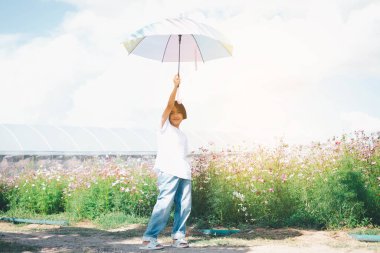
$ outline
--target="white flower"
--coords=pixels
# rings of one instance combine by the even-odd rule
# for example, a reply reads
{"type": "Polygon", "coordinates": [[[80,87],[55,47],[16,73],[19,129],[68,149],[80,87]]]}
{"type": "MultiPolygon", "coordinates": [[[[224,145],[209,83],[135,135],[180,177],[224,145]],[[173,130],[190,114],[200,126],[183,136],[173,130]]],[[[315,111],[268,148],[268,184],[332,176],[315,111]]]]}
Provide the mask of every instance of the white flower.
{"type": "Polygon", "coordinates": [[[236,191],[234,191],[233,194],[234,197],[240,199],[242,201],[244,201],[244,197],[245,199],[244,195],[236,191]]]}

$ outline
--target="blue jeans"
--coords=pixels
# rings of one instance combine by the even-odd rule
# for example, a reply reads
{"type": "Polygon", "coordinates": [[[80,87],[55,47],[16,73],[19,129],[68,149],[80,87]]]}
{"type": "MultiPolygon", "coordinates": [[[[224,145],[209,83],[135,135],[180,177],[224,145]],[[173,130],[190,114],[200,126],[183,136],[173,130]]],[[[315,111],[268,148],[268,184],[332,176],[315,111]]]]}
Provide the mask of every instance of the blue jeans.
{"type": "Polygon", "coordinates": [[[171,236],[174,239],[181,239],[185,237],[186,233],[186,226],[185,224],[190,214],[191,208],[191,180],[179,178],[163,172],[159,172],[158,179],[159,194],[148,225],[143,237],[143,241],[148,241],[151,239],[157,239],[158,235],[165,227],[167,223],[173,203],[173,201],[175,205],[174,222],[171,236]]]}

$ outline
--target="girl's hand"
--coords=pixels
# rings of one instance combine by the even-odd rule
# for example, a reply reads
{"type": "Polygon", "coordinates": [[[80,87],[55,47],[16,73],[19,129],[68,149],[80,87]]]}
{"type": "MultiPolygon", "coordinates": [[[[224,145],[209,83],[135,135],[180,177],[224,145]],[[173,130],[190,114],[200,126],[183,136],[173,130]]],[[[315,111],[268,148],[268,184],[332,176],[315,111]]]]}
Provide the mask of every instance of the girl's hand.
{"type": "Polygon", "coordinates": [[[178,74],[174,76],[173,82],[176,88],[177,87],[178,88],[180,84],[181,81],[179,76],[178,75],[178,74]]]}

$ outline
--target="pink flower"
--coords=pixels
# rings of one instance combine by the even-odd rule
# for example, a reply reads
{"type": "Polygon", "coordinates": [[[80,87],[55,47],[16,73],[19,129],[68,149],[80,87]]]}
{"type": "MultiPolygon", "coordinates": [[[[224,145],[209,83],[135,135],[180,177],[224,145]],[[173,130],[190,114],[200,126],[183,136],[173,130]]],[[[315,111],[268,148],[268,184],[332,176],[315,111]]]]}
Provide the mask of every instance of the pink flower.
{"type": "Polygon", "coordinates": [[[268,192],[269,191],[270,192],[274,192],[274,189],[273,188],[269,188],[268,192]]]}
{"type": "Polygon", "coordinates": [[[282,183],[283,182],[287,181],[287,175],[286,174],[282,174],[281,179],[282,179],[282,183]]]}

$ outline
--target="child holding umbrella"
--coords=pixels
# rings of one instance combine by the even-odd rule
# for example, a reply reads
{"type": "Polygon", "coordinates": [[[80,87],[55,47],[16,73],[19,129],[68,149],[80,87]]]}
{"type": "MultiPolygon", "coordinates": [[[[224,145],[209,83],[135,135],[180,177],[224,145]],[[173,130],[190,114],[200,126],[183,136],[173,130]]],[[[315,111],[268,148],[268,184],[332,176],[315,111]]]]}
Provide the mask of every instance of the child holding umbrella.
{"type": "Polygon", "coordinates": [[[159,193],[148,225],[143,237],[143,246],[139,249],[161,249],[164,247],[156,241],[159,234],[166,226],[170,213],[171,208],[174,202],[175,207],[174,222],[171,236],[173,240],[172,247],[183,248],[189,247],[189,243],[185,240],[186,230],[186,221],[190,215],[191,207],[191,168],[186,159],[188,151],[188,144],[186,135],[179,127],[182,121],[187,118],[186,111],[182,103],[175,101],[177,91],[181,81],[178,73],[173,80],[174,86],[167,105],[162,115],[160,128],[157,132],[157,142],[158,146],[154,169],[158,174],[158,183],[159,193]]]}

